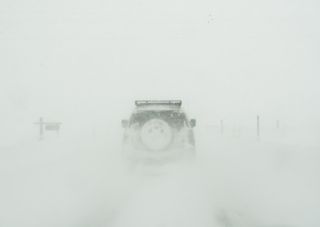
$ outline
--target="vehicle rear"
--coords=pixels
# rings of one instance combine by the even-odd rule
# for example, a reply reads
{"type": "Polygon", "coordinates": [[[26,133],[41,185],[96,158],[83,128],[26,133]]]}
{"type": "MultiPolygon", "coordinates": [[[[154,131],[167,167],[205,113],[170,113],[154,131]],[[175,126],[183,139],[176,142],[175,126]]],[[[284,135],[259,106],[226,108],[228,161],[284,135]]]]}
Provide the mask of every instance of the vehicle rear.
{"type": "Polygon", "coordinates": [[[192,159],[195,154],[195,143],[193,129],[195,125],[195,120],[193,119],[189,121],[185,113],[181,107],[182,102],[179,100],[167,100],[163,101],[145,100],[135,101],[135,109],[128,120],[123,120],[122,122],[125,129],[123,140],[123,153],[125,160],[129,162],[132,165],[162,165],[186,159],[192,159]]]}

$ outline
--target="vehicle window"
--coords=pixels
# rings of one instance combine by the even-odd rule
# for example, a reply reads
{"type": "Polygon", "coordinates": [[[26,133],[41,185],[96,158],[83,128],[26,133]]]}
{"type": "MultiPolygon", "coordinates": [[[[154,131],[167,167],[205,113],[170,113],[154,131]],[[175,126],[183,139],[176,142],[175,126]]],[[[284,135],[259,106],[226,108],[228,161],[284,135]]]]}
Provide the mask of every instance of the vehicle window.
{"type": "Polygon", "coordinates": [[[185,124],[186,122],[186,118],[185,114],[180,112],[174,111],[144,111],[142,112],[136,113],[132,115],[130,121],[130,125],[136,124],[137,123],[141,126],[147,121],[154,118],[159,118],[166,121],[166,122],[170,124],[170,126],[178,129],[182,128],[185,124]]]}

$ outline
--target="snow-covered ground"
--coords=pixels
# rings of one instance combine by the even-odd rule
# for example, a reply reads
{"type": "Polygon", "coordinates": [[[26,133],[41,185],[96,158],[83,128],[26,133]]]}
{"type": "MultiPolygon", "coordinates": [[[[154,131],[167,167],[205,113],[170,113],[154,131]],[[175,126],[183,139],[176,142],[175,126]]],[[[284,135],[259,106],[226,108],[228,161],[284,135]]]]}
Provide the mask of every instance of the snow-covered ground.
{"type": "Polygon", "coordinates": [[[57,227],[98,227],[102,226],[113,227],[233,227],[289,227],[316,227],[320,225],[320,150],[316,147],[300,146],[269,142],[217,136],[205,136],[198,132],[198,154],[195,163],[188,165],[178,165],[167,173],[159,176],[143,176],[127,173],[121,160],[119,140],[111,140],[95,137],[80,137],[76,138],[52,137],[42,141],[36,141],[1,147],[0,158],[1,181],[0,196],[0,226],[9,227],[57,227]]]}

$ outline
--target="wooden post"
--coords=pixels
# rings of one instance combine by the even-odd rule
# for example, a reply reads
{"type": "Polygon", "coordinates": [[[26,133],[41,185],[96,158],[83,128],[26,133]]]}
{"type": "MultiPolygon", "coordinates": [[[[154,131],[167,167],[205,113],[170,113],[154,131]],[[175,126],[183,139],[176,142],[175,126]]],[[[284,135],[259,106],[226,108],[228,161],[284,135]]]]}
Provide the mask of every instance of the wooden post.
{"type": "Polygon", "coordinates": [[[257,115],[257,119],[255,120],[257,120],[256,125],[257,123],[256,128],[257,137],[259,140],[260,136],[260,117],[261,116],[257,115]]]}
{"type": "Polygon", "coordinates": [[[43,140],[44,130],[44,124],[45,124],[42,117],[40,117],[39,122],[34,123],[38,125],[39,125],[39,140],[43,140]]]}
{"type": "Polygon", "coordinates": [[[223,120],[220,120],[220,132],[222,136],[224,132],[224,127],[223,120]]]}

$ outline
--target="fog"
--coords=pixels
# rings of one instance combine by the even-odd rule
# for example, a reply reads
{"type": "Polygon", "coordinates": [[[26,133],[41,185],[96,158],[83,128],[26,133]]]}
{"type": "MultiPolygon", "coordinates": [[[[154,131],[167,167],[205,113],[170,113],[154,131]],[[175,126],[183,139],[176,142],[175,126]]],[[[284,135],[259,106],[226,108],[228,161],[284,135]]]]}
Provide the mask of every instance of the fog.
{"type": "Polygon", "coordinates": [[[226,1],[192,1],[170,0],[157,1],[133,0],[129,1],[73,0],[41,1],[1,0],[0,8],[0,226],[11,227],[57,227],[101,227],[194,227],[316,227],[320,225],[320,135],[319,44],[320,32],[318,27],[320,4],[314,0],[226,1]],[[164,100],[180,99],[187,116],[198,121],[194,130],[196,145],[196,159],[191,163],[178,162],[159,175],[138,174],[128,171],[122,156],[122,142],[124,130],[121,126],[121,119],[129,119],[137,99],[164,100]],[[62,123],[59,133],[45,130],[43,138],[39,141],[39,120],[41,116],[45,121],[62,123]],[[259,116],[259,137],[257,133],[257,116],[259,116]]]}

